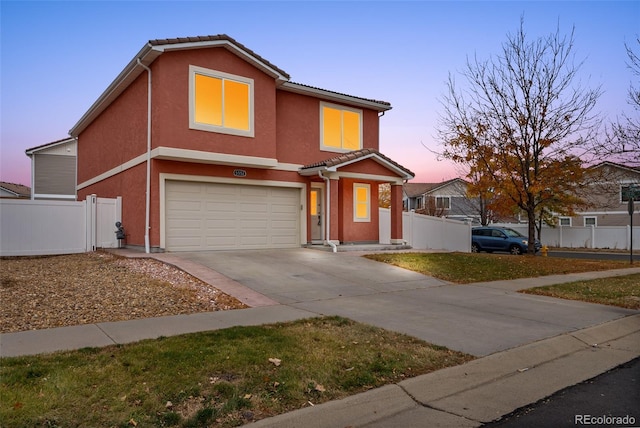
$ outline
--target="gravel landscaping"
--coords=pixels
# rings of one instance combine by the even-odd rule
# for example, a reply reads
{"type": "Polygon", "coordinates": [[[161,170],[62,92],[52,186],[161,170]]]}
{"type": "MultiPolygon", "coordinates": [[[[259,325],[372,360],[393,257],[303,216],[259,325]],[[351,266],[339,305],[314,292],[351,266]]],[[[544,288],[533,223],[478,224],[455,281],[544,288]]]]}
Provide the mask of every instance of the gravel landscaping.
{"type": "Polygon", "coordinates": [[[242,302],[174,267],[152,259],[128,259],[104,252],[42,257],[0,258],[0,333],[42,329],[67,326],[202,312],[246,308],[242,302]]]}

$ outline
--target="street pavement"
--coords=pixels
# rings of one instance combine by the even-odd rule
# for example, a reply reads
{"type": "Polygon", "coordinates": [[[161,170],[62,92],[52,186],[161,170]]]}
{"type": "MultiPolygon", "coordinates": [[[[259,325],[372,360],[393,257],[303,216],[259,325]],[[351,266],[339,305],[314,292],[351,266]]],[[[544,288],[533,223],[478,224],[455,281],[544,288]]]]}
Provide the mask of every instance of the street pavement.
{"type": "Polygon", "coordinates": [[[640,426],[640,357],[621,365],[608,372],[586,381],[558,392],[532,405],[527,406],[497,421],[483,426],[487,428],[506,428],[573,427],[582,425],[594,427],[613,426],[640,426]]]}
{"type": "Polygon", "coordinates": [[[5,357],[138,341],[143,339],[224,328],[237,325],[254,325],[295,320],[322,315],[338,315],[421,338],[429,342],[480,357],[464,365],[438,371],[341,400],[303,409],[257,422],[256,426],[290,427],[365,426],[370,427],[405,426],[480,426],[551,395],[557,391],[584,381],[640,356],[640,311],[522,294],[517,290],[555,283],[640,272],[640,268],[461,285],[456,285],[360,257],[361,252],[334,253],[305,249],[287,250],[144,254],[122,249],[120,254],[132,257],[153,257],[175,265],[252,306],[248,309],[79,326],[0,335],[0,355],[5,357]]]}

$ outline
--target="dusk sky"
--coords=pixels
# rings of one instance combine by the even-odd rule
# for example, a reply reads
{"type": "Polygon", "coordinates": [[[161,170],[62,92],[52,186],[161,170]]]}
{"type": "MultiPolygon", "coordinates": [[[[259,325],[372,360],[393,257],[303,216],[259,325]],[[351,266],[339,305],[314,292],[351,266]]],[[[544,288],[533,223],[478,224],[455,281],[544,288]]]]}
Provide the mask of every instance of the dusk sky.
{"type": "Polygon", "coordinates": [[[604,92],[597,106],[604,116],[613,119],[624,111],[632,113],[625,97],[633,77],[626,65],[625,42],[637,49],[636,39],[640,33],[640,1],[505,2],[421,1],[280,2],[150,1],[59,1],[4,1],[0,2],[1,104],[0,181],[30,185],[30,162],[24,150],[64,138],[79,119],[149,39],[227,34],[291,75],[291,81],[357,96],[387,101],[394,107],[380,119],[380,151],[416,173],[415,182],[436,182],[460,176],[450,163],[438,161],[423,145],[439,150],[435,137],[438,113],[442,111],[438,100],[445,93],[448,74],[462,70],[468,55],[485,59],[499,53],[508,33],[515,33],[523,16],[526,32],[531,40],[554,32],[559,25],[562,34],[569,34],[574,26],[576,61],[585,60],[580,76],[582,85],[593,87],[601,85],[604,92]]]}

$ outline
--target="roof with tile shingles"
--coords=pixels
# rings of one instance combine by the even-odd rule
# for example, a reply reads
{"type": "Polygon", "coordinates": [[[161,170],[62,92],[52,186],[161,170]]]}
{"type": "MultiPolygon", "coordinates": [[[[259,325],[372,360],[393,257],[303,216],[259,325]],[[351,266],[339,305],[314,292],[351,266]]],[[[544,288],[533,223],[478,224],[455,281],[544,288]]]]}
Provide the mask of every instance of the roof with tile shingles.
{"type": "Polygon", "coordinates": [[[392,165],[405,173],[413,177],[415,174],[410,170],[406,168],[374,149],[369,148],[365,148],[360,150],[344,153],[328,159],[303,166],[301,170],[324,167],[328,168],[335,167],[348,163],[373,156],[377,157],[382,160],[392,165]]]}

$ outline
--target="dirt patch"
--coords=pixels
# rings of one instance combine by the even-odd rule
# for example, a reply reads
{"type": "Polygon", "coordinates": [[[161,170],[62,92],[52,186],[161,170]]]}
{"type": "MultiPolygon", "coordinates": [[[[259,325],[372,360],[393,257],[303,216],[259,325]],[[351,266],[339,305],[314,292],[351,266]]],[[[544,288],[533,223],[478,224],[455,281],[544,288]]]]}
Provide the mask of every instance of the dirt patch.
{"type": "Polygon", "coordinates": [[[76,325],[223,310],[244,308],[248,307],[236,299],[176,268],[153,259],[129,259],[102,252],[80,254],[29,258],[0,258],[0,332],[4,333],[76,325]]]}

